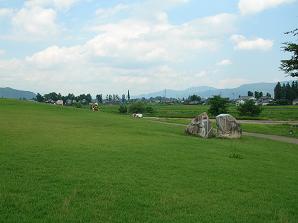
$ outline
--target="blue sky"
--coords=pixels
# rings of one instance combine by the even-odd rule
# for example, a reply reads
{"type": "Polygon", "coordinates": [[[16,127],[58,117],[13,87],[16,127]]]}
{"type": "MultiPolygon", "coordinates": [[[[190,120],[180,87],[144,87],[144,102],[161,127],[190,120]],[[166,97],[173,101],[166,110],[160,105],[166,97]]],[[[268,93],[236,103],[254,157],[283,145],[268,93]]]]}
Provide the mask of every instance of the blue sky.
{"type": "Polygon", "coordinates": [[[165,89],[184,89],[189,87],[206,85],[221,88],[231,88],[245,83],[262,82],[273,82],[292,79],[285,76],[278,68],[281,59],[288,57],[280,49],[282,43],[292,38],[282,33],[297,28],[298,16],[298,0],[211,0],[207,1],[189,0],[146,0],[142,1],[96,0],[0,0],[0,85],[44,93],[51,91],[66,93],[115,93],[121,94],[130,89],[133,95],[165,89]]]}

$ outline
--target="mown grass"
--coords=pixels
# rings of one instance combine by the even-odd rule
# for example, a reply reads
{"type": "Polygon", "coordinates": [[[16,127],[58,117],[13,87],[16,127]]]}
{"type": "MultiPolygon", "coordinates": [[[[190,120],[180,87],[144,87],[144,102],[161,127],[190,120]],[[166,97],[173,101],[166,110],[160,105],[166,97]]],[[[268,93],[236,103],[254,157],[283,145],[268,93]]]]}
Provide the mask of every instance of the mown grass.
{"type": "Polygon", "coordinates": [[[237,140],[201,139],[184,135],[182,126],[169,126],[148,120],[132,119],[131,117],[102,112],[95,113],[88,110],[69,108],[7,100],[0,100],[0,222],[263,222],[296,222],[298,218],[298,193],[297,166],[298,152],[297,145],[276,142],[247,137],[237,140]]]}

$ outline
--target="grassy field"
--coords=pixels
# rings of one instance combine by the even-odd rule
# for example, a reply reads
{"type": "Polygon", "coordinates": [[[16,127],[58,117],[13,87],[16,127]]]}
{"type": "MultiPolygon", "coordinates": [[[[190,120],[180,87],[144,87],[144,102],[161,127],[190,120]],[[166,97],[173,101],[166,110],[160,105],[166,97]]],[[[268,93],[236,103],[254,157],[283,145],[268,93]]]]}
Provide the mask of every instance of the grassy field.
{"type": "MultiPolygon", "coordinates": [[[[266,120],[270,119],[275,120],[298,120],[298,106],[263,106],[263,110],[259,117],[242,117],[238,115],[237,111],[235,106],[229,106],[228,113],[229,113],[239,119],[262,119],[266,120]]],[[[210,106],[204,105],[153,105],[156,112],[152,115],[159,117],[164,117],[187,118],[191,118],[203,112],[207,112],[210,106]]]]}
{"type": "Polygon", "coordinates": [[[86,109],[65,108],[42,104],[37,104],[8,100],[0,100],[0,222],[159,222],[297,222],[298,216],[298,163],[298,146],[274,141],[245,137],[238,140],[202,139],[184,135],[182,126],[170,126],[143,119],[133,119],[128,116],[104,112],[93,113],[86,109]]]}
{"type": "MultiPolygon", "coordinates": [[[[147,116],[151,116],[171,118],[192,118],[197,115],[203,112],[207,112],[210,106],[206,105],[180,105],[182,104],[175,105],[153,104],[154,112],[153,114],[147,114],[147,116]]],[[[228,112],[232,115],[239,119],[249,119],[272,120],[298,120],[298,106],[263,106],[263,111],[259,116],[255,117],[245,117],[241,116],[237,113],[236,106],[229,105],[228,112]]],[[[118,113],[119,105],[103,105],[101,107],[104,112],[114,113],[118,113]]]]}

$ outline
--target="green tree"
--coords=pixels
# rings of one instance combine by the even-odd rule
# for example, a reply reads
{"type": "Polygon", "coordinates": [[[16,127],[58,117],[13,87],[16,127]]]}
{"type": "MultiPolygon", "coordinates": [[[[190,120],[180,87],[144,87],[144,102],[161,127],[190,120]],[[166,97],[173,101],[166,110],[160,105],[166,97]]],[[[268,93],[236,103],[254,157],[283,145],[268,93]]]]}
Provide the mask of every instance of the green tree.
{"type": "Polygon", "coordinates": [[[96,94],[96,99],[98,103],[102,104],[103,100],[102,94],[98,94],[97,96],[96,94]]]}
{"type": "Polygon", "coordinates": [[[252,91],[248,91],[248,94],[247,95],[251,97],[253,96],[253,92],[252,91]]]}
{"type": "Polygon", "coordinates": [[[223,98],[220,96],[215,96],[209,100],[210,107],[208,111],[211,115],[216,116],[220,114],[227,113],[228,109],[227,110],[228,104],[228,99],[224,98],[223,98]]]}
{"type": "Polygon", "coordinates": [[[196,101],[200,102],[201,101],[201,97],[197,95],[194,94],[194,95],[189,96],[188,99],[190,101],[196,101]]]}
{"type": "Polygon", "coordinates": [[[128,93],[127,98],[129,102],[130,100],[130,91],[128,89],[128,93]]]}
{"type": "Polygon", "coordinates": [[[119,110],[120,114],[121,112],[122,114],[127,113],[128,110],[126,106],[124,105],[120,105],[119,110]]]}
{"type": "Polygon", "coordinates": [[[46,94],[45,93],[44,97],[46,101],[49,100],[57,101],[58,99],[58,94],[54,92],[50,92],[52,93],[46,94]]]}
{"type": "Polygon", "coordinates": [[[146,111],[146,107],[145,107],[144,103],[140,102],[136,102],[136,103],[131,104],[128,109],[129,113],[144,113],[146,111]]]}
{"type": "Polygon", "coordinates": [[[67,97],[67,99],[71,100],[75,100],[75,95],[71,93],[69,93],[67,97]]]}
{"type": "Polygon", "coordinates": [[[240,104],[237,108],[239,115],[244,116],[257,116],[261,113],[262,109],[261,106],[256,105],[254,101],[252,100],[246,100],[244,104],[240,104]]]}
{"type": "MultiPolygon", "coordinates": [[[[290,59],[285,60],[281,60],[281,64],[280,69],[286,73],[288,75],[294,77],[298,77],[298,44],[293,42],[286,42],[284,43],[282,48],[284,52],[291,53],[292,55],[290,59]]],[[[288,32],[285,33],[286,35],[291,34],[295,37],[298,35],[298,29],[295,29],[295,30],[288,32]]]]}
{"type": "Polygon", "coordinates": [[[85,98],[88,103],[90,103],[92,100],[92,96],[89,94],[87,94],[85,98]]]}
{"type": "Polygon", "coordinates": [[[45,101],[44,100],[44,98],[41,94],[37,93],[36,97],[36,101],[41,102],[45,101]]]}
{"type": "Polygon", "coordinates": [[[113,96],[109,94],[108,97],[108,101],[111,102],[112,102],[113,98],[113,96]]]}
{"type": "Polygon", "coordinates": [[[123,94],[121,100],[122,103],[125,103],[126,101],[125,94],[123,94]]]}
{"type": "Polygon", "coordinates": [[[279,100],[282,99],[282,87],[280,83],[281,82],[278,82],[274,89],[274,96],[275,100],[279,100]]]}
{"type": "Polygon", "coordinates": [[[256,99],[258,99],[262,97],[263,96],[263,92],[254,91],[256,92],[254,94],[256,99]]]}

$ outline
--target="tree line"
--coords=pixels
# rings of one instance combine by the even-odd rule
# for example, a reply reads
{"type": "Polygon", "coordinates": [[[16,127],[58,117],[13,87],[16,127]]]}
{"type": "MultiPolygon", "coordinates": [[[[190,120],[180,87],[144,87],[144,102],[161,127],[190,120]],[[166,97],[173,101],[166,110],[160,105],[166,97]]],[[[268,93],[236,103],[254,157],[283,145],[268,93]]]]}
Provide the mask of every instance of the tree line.
{"type": "MultiPolygon", "coordinates": [[[[77,96],[73,95],[75,94],[69,93],[70,94],[64,96],[59,93],[53,92],[50,93],[42,95],[38,92],[36,96],[36,101],[40,102],[53,103],[59,100],[61,100],[66,104],[73,104],[75,103],[88,104],[92,102],[92,98],[91,94],[81,94],[77,96]]],[[[113,103],[124,103],[128,101],[130,101],[130,94],[129,90],[127,95],[123,94],[121,97],[117,94],[107,94],[104,99],[103,94],[97,94],[95,98],[98,103],[104,103],[102,102],[113,103]]]]}
{"type": "Polygon", "coordinates": [[[278,82],[274,89],[275,99],[277,103],[284,104],[290,104],[292,103],[294,99],[298,98],[298,81],[294,81],[290,84],[289,82],[285,84],[286,83],[280,84],[282,83],[278,82]]]}
{"type": "MultiPolygon", "coordinates": [[[[256,92],[249,91],[248,92],[247,96],[254,97],[257,99],[259,99],[264,96],[263,92],[255,91],[256,92]]],[[[267,92],[265,96],[271,98],[271,94],[267,92]]]]}
{"type": "Polygon", "coordinates": [[[89,94],[81,94],[77,96],[71,93],[65,96],[64,96],[59,93],[57,94],[56,92],[52,92],[47,94],[41,95],[39,92],[36,96],[36,101],[41,102],[46,102],[50,103],[55,102],[62,99],[65,104],[69,99],[69,101],[74,102],[74,101],[88,104],[89,103],[92,101],[92,96],[89,94]]]}

